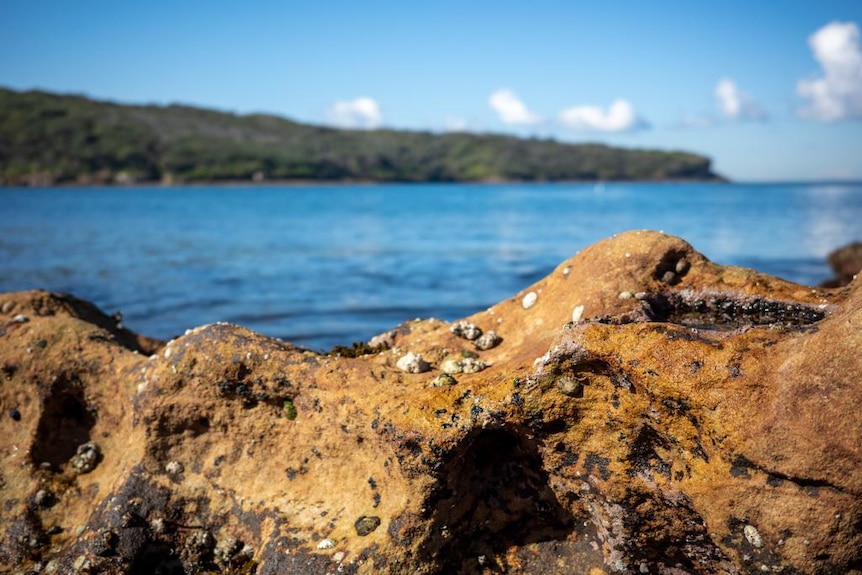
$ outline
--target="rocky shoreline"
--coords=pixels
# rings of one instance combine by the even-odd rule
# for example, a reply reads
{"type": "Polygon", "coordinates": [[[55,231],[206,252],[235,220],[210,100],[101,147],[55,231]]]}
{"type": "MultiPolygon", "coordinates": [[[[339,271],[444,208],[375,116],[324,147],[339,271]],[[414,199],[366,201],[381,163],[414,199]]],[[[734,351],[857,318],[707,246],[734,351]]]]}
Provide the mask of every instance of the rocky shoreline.
{"type": "Polygon", "coordinates": [[[132,334],[86,301],[41,291],[0,295],[0,570],[18,573],[591,573],[759,573],[862,573],[862,284],[858,278],[841,288],[809,288],[749,270],[715,265],[679,238],[653,232],[630,232],[591,246],[521,293],[455,324],[429,320],[405,323],[361,348],[324,356],[228,323],[203,326],[167,343],[132,334]]]}

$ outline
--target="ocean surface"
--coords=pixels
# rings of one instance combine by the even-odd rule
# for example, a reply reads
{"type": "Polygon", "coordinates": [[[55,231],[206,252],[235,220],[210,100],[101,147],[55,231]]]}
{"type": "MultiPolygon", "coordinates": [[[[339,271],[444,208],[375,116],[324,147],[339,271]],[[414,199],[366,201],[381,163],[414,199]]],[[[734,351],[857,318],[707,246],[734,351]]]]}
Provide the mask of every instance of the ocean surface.
{"type": "Polygon", "coordinates": [[[415,317],[460,318],[507,298],[549,273],[558,263],[598,240],[631,229],[656,229],[682,237],[715,262],[749,267],[812,286],[832,276],[825,259],[830,250],[862,238],[862,184],[611,184],[387,185],[13,189],[0,187],[0,292],[40,288],[69,293],[93,302],[108,313],[122,311],[127,328],[164,340],[182,334],[187,328],[218,321],[232,322],[317,350],[365,339],[415,317]]]}

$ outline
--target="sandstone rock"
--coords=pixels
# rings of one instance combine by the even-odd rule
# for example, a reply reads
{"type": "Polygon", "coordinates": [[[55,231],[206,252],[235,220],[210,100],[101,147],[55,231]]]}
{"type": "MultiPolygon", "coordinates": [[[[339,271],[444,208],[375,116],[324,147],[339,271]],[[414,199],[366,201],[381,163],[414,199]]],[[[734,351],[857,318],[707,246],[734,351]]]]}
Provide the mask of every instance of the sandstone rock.
{"type": "Polygon", "coordinates": [[[862,271],[862,242],[854,242],[831,252],[828,257],[828,262],[837,276],[833,279],[823,284],[827,287],[838,287],[846,285],[850,283],[855,275],[862,271]]]}
{"type": "Polygon", "coordinates": [[[503,343],[478,354],[486,370],[459,375],[457,385],[431,387],[428,378],[403,372],[395,365],[408,349],[437,365],[472,346],[439,321],[410,322],[390,333],[392,350],[355,357],[326,357],[227,323],[202,326],[164,345],[123,331],[88,303],[44,292],[4,294],[0,329],[0,571],[25,572],[40,564],[60,573],[232,572],[237,573],[753,573],[859,573],[862,557],[862,280],[840,289],[813,289],[740,268],[716,266],[678,238],[651,232],[630,232],[589,247],[519,295],[464,320],[499,332],[503,343]],[[98,442],[102,459],[89,473],[76,475],[69,462],[87,442],[98,442]],[[181,477],[166,471],[172,462],[183,462],[181,477]],[[27,324],[9,321],[19,312],[29,317],[27,324]]]}

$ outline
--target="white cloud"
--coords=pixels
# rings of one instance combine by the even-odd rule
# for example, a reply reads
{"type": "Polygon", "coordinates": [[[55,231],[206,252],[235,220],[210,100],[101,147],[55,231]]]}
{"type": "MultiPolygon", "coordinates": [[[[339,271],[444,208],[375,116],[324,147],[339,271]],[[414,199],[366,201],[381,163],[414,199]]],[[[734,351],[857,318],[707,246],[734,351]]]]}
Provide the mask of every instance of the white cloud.
{"type": "Polygon", "coordinates": [[[718,102],[719,108],[724,116],[731,119],[752,120],[764,120],[768,117],[765,112],[757,101],[747,93],[739,89],[734,81],[728,78],[724,78],[718,81],[715,90],[715,96],[718,102]]]}
{"type": "Polygon", "coordinates": [[[800,110],[800,115],[826,121],[857,118],[862,118],[862,51],[859,44],[859,29],[855,23],[832,22],[818,30],[809,37],[809,43],[815,58],[823,69],[823,76],[812,80],[800,80],[797,85],[797,93],[802,97],[809,100],[809,105],[800,110]]]}
{"type": "Polygon", "coordinates": [[[383,118],[379,105],[374,99],[366,97],[361,97],[351,101],[339,101],[334,103],[327,112],[327,118],[330,123],[343,128],[365,128],[372,129],[381,125],[383,118]]]}
{"type": "Polygon", "coordinates": [[[647,123],[640,119],[636,114],[632,105],[624,99],[618,99],[611,104],[607,111],[598,106],[585,105],[568,108],[560,112],[559,117],[561,122],[569,128],[577,130],[611,132],[618,132],[631,131],[648,127],[647,123]]]}
{"type": "Polygon", "coordinates": [[[503,122],[508,124],[523,125],[534,125],[542,122],[542,118],[538,115],[528,109],[524,103],[519,99],[515,93],[507,89],[501,89],[496,91],[490,96],[489,105],[496,111],[503,122]]]}

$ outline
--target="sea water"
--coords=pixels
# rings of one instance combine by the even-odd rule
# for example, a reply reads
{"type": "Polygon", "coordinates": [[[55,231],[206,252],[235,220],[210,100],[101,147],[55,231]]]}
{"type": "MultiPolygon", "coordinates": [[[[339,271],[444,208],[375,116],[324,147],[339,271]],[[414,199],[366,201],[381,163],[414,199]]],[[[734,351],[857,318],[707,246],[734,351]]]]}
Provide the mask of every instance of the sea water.
{"type": "Polygon", "coordinates": [[[830,250],[862,238],[862,184],[770,184],[609,183],[595,184],[417,184],[304,186],[220,186],[104,188],[0,189],[0,292],[39,288],[69,293],[91,301],[108,313],[122,311],[127,328],[165,340],[201,324],[225,320],[317,350],[366,339],[410,319],[432,317],[450,320],[468,315],[511,296],[546,275],[560,262],[596,241],[630,229],[655,229],[682,237],[715,262],[750,267],[811,286],[832,276],[825,259],[830,250]]]}

